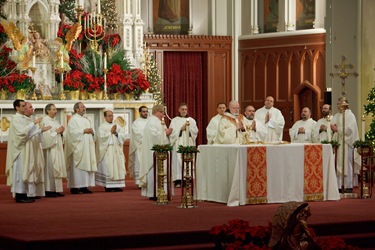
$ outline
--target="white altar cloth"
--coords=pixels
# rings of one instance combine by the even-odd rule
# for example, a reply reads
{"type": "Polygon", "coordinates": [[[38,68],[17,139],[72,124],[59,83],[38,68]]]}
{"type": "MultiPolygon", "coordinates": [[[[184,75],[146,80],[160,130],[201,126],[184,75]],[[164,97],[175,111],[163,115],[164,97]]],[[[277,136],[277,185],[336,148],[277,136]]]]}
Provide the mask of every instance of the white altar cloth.
{"type": "MultiPolygon", "coordinates": [[[[224,203],[230,206],[246,205],[247,171],[247,147],[256,147],[257,145],[200,145],[198,148],[200,152],[197,157],[196,170],[197,175],[196,180],[196,194],[198,200],[203,200],[224,203]]],[[[296,144],[268,145],[259,145],[267,147],[267,195],[268,203],[281,203],[291,201],[303,201],[304,193],[304,144],[294,143],[296,144]]],[[[340,200],[334,164],[334,157],[331,144],[323,144],[323,190],[324,200],[340,200]]]]}

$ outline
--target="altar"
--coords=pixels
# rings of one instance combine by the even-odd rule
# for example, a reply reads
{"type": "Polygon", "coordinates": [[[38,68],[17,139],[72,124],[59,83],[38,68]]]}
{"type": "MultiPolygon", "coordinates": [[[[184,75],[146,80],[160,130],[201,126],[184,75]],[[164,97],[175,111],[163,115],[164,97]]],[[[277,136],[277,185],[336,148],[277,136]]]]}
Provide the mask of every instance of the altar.
{"type": "MultiPolygon", "coordinates": [[[[304,148],[306,144],[299,144],[264,145],[201,145],[197,148],[200,152],[197,157],[196,168],[196,196],[198,200],[218,202],[225,203],[229,206],[236,206],[249,204],[248,191],[249,193],[248,181],[249,177],[248,172],[248,149],[252,147],[265,147],[266,160],[266,203],[281,203],[291,201],[304,201],[304,197],[306,196],[304,183],[306,174],[304,166],[306,159],[304,152],[304,148]]],[[[321,180],[316,180],[322,182],[322,200],[339,200],[340,196],[338,190],[334,164],[334,158],[331,145],[326,144],[322,144],[322,162],[321,167],[322,173],[321,180]]]]}

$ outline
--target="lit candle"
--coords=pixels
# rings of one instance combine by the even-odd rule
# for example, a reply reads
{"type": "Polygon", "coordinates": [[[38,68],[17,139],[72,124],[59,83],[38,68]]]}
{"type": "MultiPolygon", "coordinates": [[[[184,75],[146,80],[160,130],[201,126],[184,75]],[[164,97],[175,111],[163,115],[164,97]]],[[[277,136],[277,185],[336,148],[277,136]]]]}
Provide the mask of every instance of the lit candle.
{"type": "Polygon", "coordinates": [[[101,11],[101,5],[100,0],[98,0],[97,7],[97,11],[100,15],[101,11]]]}
{"type": "Polygon", "coordinates": [[[107,69],[107,55],[105,51],[104,54],[104,69],[107,69]]]}
{"type": "Polygon", "coordinates": [[[189,122],[189,118],[187,118],[186,121],[186,130],[185,128],[186,136],[186,146],[189,146],[189,127],[190,123],[189,122]]]}
{"type": "Polygon", "coordinates": [[[165,144],[164,143],[164,139],[165,127],[165,123],[164,118],[163,116],[161,123],[161,134],[162,132],[161,141],[161,145],[165,144]]]}
{"type": "Polygon", "coordinates": [[[35,51],[33,52],[32,61],[32,67],[34,67],[35,69],[36,63],[36,58],[35,51]]]}
{"type": "Polygon", "coordinates": [[[362,129],[362,139],[364,142],[365,138],[365,117],[366,116],[362,115],[362,123],[361,121],[362,129]]]}
{"type": "Polygon", "coordinates": [[[326,118],[327,122],[327,130],[326,128],[327,135],[327,139],[330,143],[331,139],[332,136],[331,135],[330,117],[329,114],[326,118]]]}

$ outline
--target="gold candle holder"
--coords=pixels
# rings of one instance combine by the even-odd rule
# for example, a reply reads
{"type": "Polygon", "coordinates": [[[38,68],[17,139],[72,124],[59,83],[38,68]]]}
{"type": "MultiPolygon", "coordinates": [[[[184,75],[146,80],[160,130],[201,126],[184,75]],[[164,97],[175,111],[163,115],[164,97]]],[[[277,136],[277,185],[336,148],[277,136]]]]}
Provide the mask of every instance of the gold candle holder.
{"type": "Polygon", "coordinates": [[[108,69],[106,68],[103,69],[104,77],[104,89],[103,100],[107,100],[109,99],[107,93],[107,80],[106,76],[108,72],[108,69]]]}
{"type": "Polygon", "coordinates": [[[193,208],[195,207],[193,194],[192,183],[193,179],[191,174],[193,174],[194,173],[190,173],[190,163],[191,165],[194,159],[193,153],[182,153],[182,155],[181,155],[183,163],[186,167],[186,172],[184,176],[182,186],[182,190],[183,194],[182,195],[180,208],[193,208]]]}
{"type": "Polygon", "coordinates": [[[157,152],[156,154],[158,171],[157,172],[158,187],[157,204],[161,205],[166,204],[168,204],[168,200],[167,195],[164,189],[164,183],[166,175],[164,171],[164,162],[167,158],[168,154],[167,152],[157,152]]]}
{"type": "MultiPolygon", "coordinates": [[[[32,96],[30,99],[33,100],[38,100],[38,99],[35,92],[36,90],[36,85],[34,80],[34,88],[32,96]]],[[[34,75],[37,69],[36,67],[29,67],[30,71],[31,69],[32,74],[32,78],[34,78],[34,75]]]]}
{"type": "Polygon", "coordinates": [[[60,73],[60,89],[59,100],[66,100],[66,97],[64,91],[63,85],[64,79],[64,75],[65,71],[66,71],[64,67],[59,67],[61,68],[56,68],[56,71],[59,75],[60,73]]]}

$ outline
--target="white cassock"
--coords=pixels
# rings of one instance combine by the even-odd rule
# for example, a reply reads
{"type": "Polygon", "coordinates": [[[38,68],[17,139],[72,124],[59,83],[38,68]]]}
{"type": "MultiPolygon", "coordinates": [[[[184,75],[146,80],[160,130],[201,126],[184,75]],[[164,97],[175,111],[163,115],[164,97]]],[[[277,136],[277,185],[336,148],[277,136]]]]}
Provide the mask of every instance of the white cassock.
{"type": "Polygon", "coordinates": [[[123,150],[123,145],[125,141],[129,136],[125,132],[124,128],[118,125],[116,129],[117,135],[111,133],[111,129],[116,123],[109,123],[105,121],[99,127],[97,138],[97,153],[96,151],[98,166],[98,170],[96,173],[96,177],[95,181],[97,185],[106,187],[107,188],[120,188],[125,187],[125,177],[126,173],[125,164],[125,158],[123,150]]]}
{"type": "Polygon", "coordinates": [[[354,151],[353,145],[354,141],[359,140],[359,136],[357,124],[356,119],[354,115],[349,108],[345,113],[345,131],[343,134],[342,117],[342,113],[337,113],[332,117],[331,124],[337,124],[338,132],[334,134],[332,139],[338,141],[339,145],[337,152],[337,175],[338,185],[340,189],[342,186],[342,180],[343,158],[343,138],[345,138],[345,148],[344,171],[344,181],[345,183],[344,188],[351,188],[358,185],[358,176],[361,164],[361,160],[359,155],[355,149],[354,151]],[[354,176],[353,173],[353,156],[354,158],[354,176]]]}
{"type": "Polygon", "coordinates": [[[182,180],[182,161],[181,154],[177,153],[179,145],[186,146],[196,146],[196,139],[199,131],[197,127],[196,122],[193,118],[189,117],[181,117],[177,116],[178,117],[173,118],[169,127],[174,129],[173,130],[169,137],[171,143],[173,147],[172,156],[172,161],[173,181],[178,180],[182,180]],[[188,118],[190,124],[185,131],[181,131],[181,127],[185,124],[188,118]]]}
{"type": "Polygon", "coordinates": [[[246,133],[240,131],[236,129],[237,124],[243,120],[243,115],[239,113],[238,117],[230,113],[225,113],[220,120],[219,124],[218,129],[217,135],[214,143],[217,144],[241,144],[243,136],[246,133]]]}
{"type": "Polygon", "coordinates": [[[250,140],[251,142],[264,141],[266,137],[267,132],[266,128],[259,120],[255,119],[255,118],[251,120],[244,117],[243,120],[243,124],[247,133],[249,133],[248,129],[249,128],[245,126],[250,126],[250,128],[252,124],[255,120],[255,127],[256,131],[252,130],[251,129],[250,136],[250,140]]]}
{"type": "Polygon", "coordinates": [[[323,141],[330,141],[332,138],[332,132],[329,125],[332,123],[330,122],[329,124],[326,118],[322,118],[318,120],[314,128],[313,133],[313,140],[315,143],[319,143],[323,141]],[[321,125],[325,125],[327,127],[327,131],[320,131],[320,129],[321,125]],[[327,134],[328,129],[331,134],[331,138],[329,140],[328,136],[328,132],[327,134]]]}
{"type": "Polygon", "coordinates": [[[66,136],[66,148],[65,150],[68,180],[68,188],[80,188],[92,186],[95,186],[95,173],[97,170],[97,165],[95,149],[95,142],[93,134],[85,134],[84,131],[87,128],[92,128],[91,123],[87,117],[76,114],[75,113],[69,121],[66,136]]]}
{"type": "Polygon", "coordinates": [[[315,128],[316,122],[311,118],[307,119],[309,120],[303,121],[305,120],[300,120],[295,123],[289,131],[290,138],[292,143],[312,143],[313,141],[313,132],[315,128]],[[303,128],[302,127],[306,130],[305,131],[304,133],[298,133],[299,128],[303,128]]]}
{"type": "Polygon", "coordinates": [[[40,196],[45,196],[43,180],[44,181],[43,175],[44,165],[43,152],[41,148],[39,139],[40,133],[40,129],[33,123],[29,117],[16,113],[12,118],[10,125],[8,141],[6,165],[7,185],[11,186],[11,193],[26,193],[29,197],[40,196]]]}
{"type": "Polygon", "coordinates": [[[130,139],[129,152],[129,171],[136,184],[139,184],[139,171],[140,167],[141,149],[142,141],[143,137],[143,133],[145,126],[149,119],[140,117],[133,122],[131,129],[130,139]]]}
{"type": "Polygon", "coordinates": [[[283,116],[280,110],[276,108],[273,107],[269,109],[263,107],[255,111],[255,118],[263,123],[263,124],[267,129],[267,134],[265,140],[265,142],[278,141],[282,141],[284,125],[285,125],[285,121],[283,116]],[[267,114],[268,112],[270,115],[270,119],[266,124],[265,122],[265,118],[267,114]]]}
{"type": "Polygon", "coordinates": [[[62,179],[67,177],[65,159],[63,147],[63,138],[62,134],[58,134],[55,130],[61,127],[60,123],[54,118],[48,116],[44,116],[42,123],[45,126],[49,126],[53,127],[49,130],[42,133],[42,146],[44,155],[45,163],[45,180],[44,184],[46,192],[63,192],[63,188],[62,179]]]}
{"type": "MultiPolygon", "coordinates": [[[[153,115],[148,118],[148,121],[144,129],[143,141],[141,148],[141,157],[139,178],[140,182],[141,192],[141,196],[154,197],[154,184],[153,155],[154,151],[151,150],[153,145],[168,144],[169,142],[167,135],[166,137],[165,129],[168,128],[164,125],[161,125],[161,120],[153,115]]],[[[166,165],[165,163],[164,171],[166,172],[166,165]]],[[[155,183],[155,184],[157,188],[157,183],[155,183]]],[[[156,192],[158,191],[156,187],[156,192]]],[[[157,174],[157,167],[156,172],[157,174]]]]}
{"type": "Polygon", "coordinates": [[[222,116],[223,115],[217,114],[216,116],[212,117],[207,127],[206,128],[207,144],[213,144],[216,138],[219,124],[220,120],[222,116]]]}

